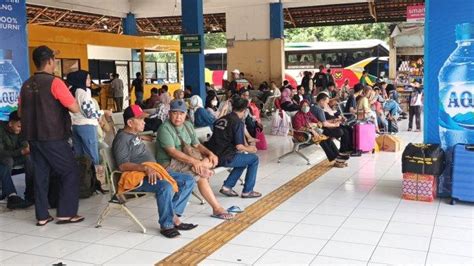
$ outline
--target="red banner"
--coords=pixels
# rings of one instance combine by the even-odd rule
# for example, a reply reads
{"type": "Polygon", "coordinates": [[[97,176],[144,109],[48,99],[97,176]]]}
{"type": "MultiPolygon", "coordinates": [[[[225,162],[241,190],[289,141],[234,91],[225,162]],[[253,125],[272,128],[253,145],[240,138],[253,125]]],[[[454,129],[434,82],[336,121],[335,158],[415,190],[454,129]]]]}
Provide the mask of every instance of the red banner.
{"type": "Polygon", "coordinates": [[[407,22],[424,22],[425,18],[425,5],[423,4],[419,4],[421,5],[409,6],[407,8],[407,22]]]}

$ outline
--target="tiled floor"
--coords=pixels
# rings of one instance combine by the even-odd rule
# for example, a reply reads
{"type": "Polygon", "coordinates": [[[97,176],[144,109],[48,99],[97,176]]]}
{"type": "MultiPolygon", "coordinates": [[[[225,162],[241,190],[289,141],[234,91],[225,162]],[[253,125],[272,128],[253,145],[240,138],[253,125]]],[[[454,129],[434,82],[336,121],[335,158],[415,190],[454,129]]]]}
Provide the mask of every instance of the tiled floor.
{"type": "MultiPolygon", "coordinates": [[[[400,153],[377,153],[351,159],[348,168],[331,170],[288,200],[206,259],[201,265],[265,264],[300,265],[343,264],[368,265],[393,264],[474,264],[474,206],[460,203],[454,207],[438,199],[433,203],[426,203],[401,200],[400,153]]],[[[49,224],[44,227],[34,227],[34,213],[32,209],[21,211],[9,211],[0,203],[0,265],[27,264],[44,265],[61,262],[71,265],[123,264],[136,265],[151,265],[164,258],[222,221],[209,217],[210,210],[208,205],[199,205],[195,199],[191,199],[183,219],[200,225],[197,229],[183,234],[180,239],[168,240],[161,236],[158,231],[155,201],[151,199],[136,200],[129,208],[141,219],[149,231],[143,235],[136,226],[122,214],[115,211],[105,221],[101,229],[94,228],[97,217],[107,202],[107,196],[100,195],[80,201],[80,214],[86,215],[86,222],[75,225],[63,225],[49,224]]],[[[259,153],[261,159],[256,190],[268,193],[309,168],[302,159],[292,155],[278,164],[276,158],[291,148],[290,138],[268,136],[269,150],[259,153]]],[[[225,207],[237,205],[243,209],[255,201],[216,196],[225,207]]],[[[308,147],[303,151],[315,164],[325,157],[318,147],[308,147]]],[[[406,142],[421,142],[421,134],[404,132],[398,135],[406,142]]],[[[217,192],[225,177],[224,172],[212,179],[213,190],[217,192]]],[[[21,187],[21,178],[17,177],[15,181],[21,187]]]]}

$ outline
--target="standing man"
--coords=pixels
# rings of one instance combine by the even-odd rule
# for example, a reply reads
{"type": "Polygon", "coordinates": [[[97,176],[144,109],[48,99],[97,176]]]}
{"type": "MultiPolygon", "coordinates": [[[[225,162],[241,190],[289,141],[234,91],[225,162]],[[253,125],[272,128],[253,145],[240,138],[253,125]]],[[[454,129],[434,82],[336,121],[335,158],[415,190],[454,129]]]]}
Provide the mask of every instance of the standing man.
{"type": "Polygon", "coordinates": [[[59,176],[60,184],[57,214],[58,224],[82,222],[85,218],[77,215],[79,198],[79,171],[71,147],[67,141],[71,136],[71,120],[69,112],[76,113],[80,112],[79,106],[63,81],[53,75],[56,65],[54,52],[46,46],[39,46],[33,52],[33,61],[38,71],[24,83],[21,89],[19,103],[19,112],[23,129],[23,135],[29,143],[34,170],[35,204],[37,226],[43,226],[55,219],[48,213],[48,200],[49,178],[52,170],[59,176]]]}
{"type": "Polygon", "coordinates": [[[412,131],[413,127],[413,121],[415,117],[416,128],[415,132],[421,132],[421,114],[423,102],[423,90],[420,86],[420,84],[417,80],[412,85],[414,91],[411,93],[409,101],[410,105],[409,106],[409,122],[408,131],[412,131]]]}
{"type": "Polygon", "coordinates": [[[123,82],[120,78],[119,80],[119,75],[120,74],[116,73],[114,74],[114,78],[111,83],[111,89],[114,99],[115,102],[117,106],[117,112],[122,112],[123,108],[124,87],[123,82]]]}
{"type": "Polygon", "coordinates": [[[313,91],[313,96],[315,96],[321,92],[321,91],[326,89],[327,87],[328,79],[327,81],[327,76],[324,72],[324,67],[325,66],[321,65],[319,67],[319,72],[315,73],[314,76],[314,84],[316,91],[313,91]]]}
{"type": "Polygon", "coordinates": [[[359,83],[363,85],[364,86],[368,86],[366,85],[373,86],[373,82],[370,79],[368,75],[368,72],[367,71],[363,71],[359,83]]]}
{"type": "MultiPolygon", "coordinates": [[[[130,88],[129,95],[131,95],[131,92],[134,88],[135,90],[135,95],[136,99],[135,104],[143,105],[143,98],[144,92],[142,75],[141,72],[137,72],[136,75],[136,79],[134,79],[132,83],[132,87],[130,88]]],[[[132,103],[130,102],[130,104],[134,104],[132,103]]]]}

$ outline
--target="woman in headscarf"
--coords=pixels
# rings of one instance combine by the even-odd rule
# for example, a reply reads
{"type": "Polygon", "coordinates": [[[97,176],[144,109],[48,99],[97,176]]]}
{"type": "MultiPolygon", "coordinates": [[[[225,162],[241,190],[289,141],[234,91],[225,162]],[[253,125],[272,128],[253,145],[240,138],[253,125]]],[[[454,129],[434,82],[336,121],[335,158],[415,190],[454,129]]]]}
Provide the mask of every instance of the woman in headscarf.
{"type": "Polygon", "coordinates": [[[97,172],[102,171],[100,164],[99,152],[98,133],[97,128],[99,124],[99,120],[102,115],[111,116],[112,112],[108,110],[98,110],[92,100],[90,87],[91,83],[91,80],[89,72],[82,70],[78,70],[67,75],[67,83],[69,84],[72,95],[74,96],[80,108],[80,113],[71,113],[74,152],[76,156],[80,156],[87,155],[92,161],[95,166],[97,172]]]}
{"type": "MultiPolygon", "coordinates": [[[[293,126],[294,130],[301,131],[309,132],[312,136],[313,143],[320,145],[324,151],[328,160],[331,162],[335,160],[334,167],[341,168],[348,166],[346,162],[350,157],[346,155],[340,154],[337,147],[334,143],[333,140],[323,135],[320,126],[318,126],[319,121],[316,118],[310,111],[310,105],[307,100],[303,100],[300,104],[300,109],[293,118],[293,126]]],[[[295,132],[295,138],[305,137],[299,133],[295,132]]]]}
{"type": "Polygon", "coordinates": [[[209,91],[207,96],[206,99],[205,107],[208,112],[212,115],[214,119],[217,119],[219,116],[218,108],[219,104],[219,100],[215,91],[209,91]]]}
{"type": "Polygon", "coordinates": [[[203,107],[203,103],[202,100],[198,95],[195,95],[190,98],[190,102],[189,115],[191,120],[196,128],[207,127],[207,126],[211,128],[213,127],[213,122],[214,124],[215,118],[203,107]]]}

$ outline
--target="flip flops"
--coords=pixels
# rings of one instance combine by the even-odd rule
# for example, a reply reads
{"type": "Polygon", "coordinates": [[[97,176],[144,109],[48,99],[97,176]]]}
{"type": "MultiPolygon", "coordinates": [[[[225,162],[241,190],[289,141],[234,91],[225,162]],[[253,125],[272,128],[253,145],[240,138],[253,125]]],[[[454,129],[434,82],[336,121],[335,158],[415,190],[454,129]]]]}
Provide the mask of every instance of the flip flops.
{"type": "Polygon", "coordinates": [[[51,216],[49,216],[45,221],[44,219],[42,224],[41,221],[37,221],[36,226],[44,226],[50,222],[54,221],[54,218],[51,216]]]}
{"type": "Polygon", "coordinates": [[[219,192],[224,195],[228,197],[238,197],[238,193],[231,189],[229,189],[222,187],[224,188],[221,188],[219,192]]]}
{"type": "Polygon", "coordinates": [[[212,214],[211,217],[218,219],[227,220],[231,220],[235,217],[230,213],[227,213],[223,212],[225,213],[216,214],[212,214]]]}
{"type": "Polygon", "coordinates": [[[84,221],[85,219],[84,217],[76,215],[76,216],[71,217],[68,219],[63,220],[59,220],[55,223],[58,224],[63,224],[78,223],[84,221]]]}
{"type": "Polygon", "coordinates": [[[258,192],[254,191],[252,191],[248,193],[242,193],[241,197],[244,198],[258,198],[262,196],[262,194],[258,192]]]}
{"type": "Polygon", "coordinates": [[[230,213],[242,213],[243,211],[240,207],[236,206],[232,206],[230,207],[226,210],[230,213]]]}

